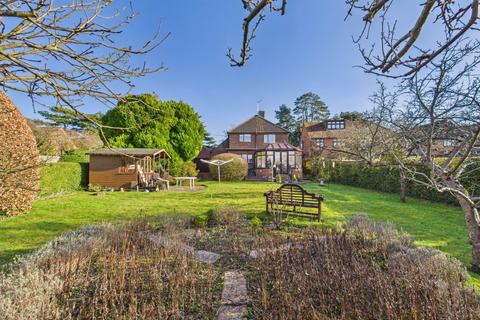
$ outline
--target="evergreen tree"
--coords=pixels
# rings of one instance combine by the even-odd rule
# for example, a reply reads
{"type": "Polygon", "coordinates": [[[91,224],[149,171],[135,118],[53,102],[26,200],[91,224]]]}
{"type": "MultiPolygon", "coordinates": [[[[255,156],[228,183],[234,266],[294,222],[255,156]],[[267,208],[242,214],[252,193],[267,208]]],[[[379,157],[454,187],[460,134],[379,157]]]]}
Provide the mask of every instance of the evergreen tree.
{"type": "Polygon", "coordinates": [[[320,98],[318,95],[312,92],[308,92],[299,97],[295,101],[295,107],[293,111],[296,116],[297,121],[304,122],[322,121],[328,119],[330,114],[328,107],[320,98]]]}
{"type": "MultiPolygon", "coordinates": [[[[76,130],[84,130],[95,131],[98,127],[79,113],[75,111],[70,108],[56,106],[54,107],[50,107],[48,111],[39,111],[39,114],[47,120],[47,124],[54,126],[62,127],[65,129],[69,128],[76,130]]],[[[99,123],[101,118],[104,115],[100,112],[95,114],[87,114],[86,116],[94,121],[94,122],[99,123]]]]}
{"type": "Polygon", "coordinates": [[[365,119],[365,115],[362,113],[355,111],[351,111],[353,112],[346,111],[348,112],[341,112],[339,117],[342,119],[350,120],[353,121],[365,119]]]}
{"type": "Polygon", "coordinates": [[[292,132],[295,126],[295,120],[293,116],[290,108],[284,104],[282,104],[279,108],[279,109],[275,111],[275,116],[277,120],[277,125],[290,132],[292,132]]]}
{"type": "Polygon", "coordinates": [[[103,128],[104,136],[108,145],[113,147],[124,148],[134,147],[139,148],[164,148],[171,157],[171,174],[180,174],[183,164],[192,160],[198,155],[202,147],[202,142],[205,136],[205,128],[198,115],[191,106],[183,102],[169,101],[160,101],[154,94],[142,94],[140,95],[129,95],[119,101],[117,107],[109,110],[101,120],[104,125],[123,129],[103,128]]]}
{"type": "Polygon", "coordinates": [[[217,147],[217,143],[215,139],[209,134],[211,133],[206,132],[203,141],[203,145],[208,148],[213,149],[217,147]]]}

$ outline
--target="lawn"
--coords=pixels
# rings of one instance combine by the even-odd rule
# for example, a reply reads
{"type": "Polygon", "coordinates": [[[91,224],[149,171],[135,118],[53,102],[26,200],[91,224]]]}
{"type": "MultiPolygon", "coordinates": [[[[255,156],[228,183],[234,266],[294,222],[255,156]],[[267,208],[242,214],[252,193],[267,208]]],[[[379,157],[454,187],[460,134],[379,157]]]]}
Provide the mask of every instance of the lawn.
{"type": "MultiPolygon", "coordinates": [[[[29,252],[62,233],[86,224],[110,221],[118,221],[141,216],[156,216],[166,214],[200,214],[217,207],[231,205],[238,207],[242,212],[263,214],[265,206],[263,192],[277,186],[267,183],[224,183],[220,186],[214,182],[206,182],[207,188],[203,191],[187,193],[175,192],[144,193],[126,192],[108,193],[104,196],[96,196],[86,192],[77,192],[67,195],[38,200],[29,214],[8,218],[0,218],[0,262],[4,263],[12,260],[15,255],[29,252]]],[[[305,187],[312,192],[324,194],[326,200],[322,212],[324,222],[328,224],[342,223],[350,216],[360,212],[364,213],[375,220],[390,221],[400,228],[412,235],[418,245],[437,248],[457,258],[467,265],[470,261],[470,248],[467,242],[467,234],[461,210],[457,208],[409,198],[406,204],[399,203],[397,195],[376,192],[363,189],[333,184],[326,187],[320,187],[310,184],[305,187]]]]}

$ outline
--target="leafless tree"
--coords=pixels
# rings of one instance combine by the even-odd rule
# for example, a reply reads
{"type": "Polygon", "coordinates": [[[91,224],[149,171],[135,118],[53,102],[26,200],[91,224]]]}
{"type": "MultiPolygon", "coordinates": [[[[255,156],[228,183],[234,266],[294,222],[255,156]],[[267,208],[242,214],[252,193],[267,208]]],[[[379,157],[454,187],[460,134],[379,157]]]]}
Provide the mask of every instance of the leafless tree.
{"type": "MultiPolygon", "coordinates": [[[[360,43],[360,40],[371,41],[371,46],[367,45],[368,49],[360,46],[360,50],[365,62],[364,69],[368,72],[394,77],[406,77],[411,76],[434,60],[448,48],[456,43],[470,30],[478,31],[475,26],[478,18],[478,10],[479,0],[437,0],[411,1],[412,12],[417,16],[412,25],[406,27],[406,31],[401,29],[395,16],[399,11],[397,4],[404,2],[400,0],[344,0],[347,6],[347,18],[359,12],[364,25],[355,42],[360,43]],[[420,40],[423,32],[428,26],[443,27],[445,36],[430,47],[420,48],[420,40]],[[373,35],[371,30],[378,30],[373,35]],[[374,22],[378,25],[373,28],[374,22]]],[[[250,57],[252,49],[251,44],[261,23],[265,20],[267,13],[279,13],[283,16],[287,9],[287,0],[241,0],[247,13],[243,23],[243,38],[239,58],[235,57],[230,48],[227,54],[232,66],[243,66],[250,57]]]]}
{"type": "Polygon", "coordinates": [[[401,92],[402,96],[398,103],[386,105],[377,105],[377,111],[383,120],[382,125],[390,128],[396,133],[397,145],[403,145],[413,158],[409,159],[398,155],[398,150],[391,148],[390,154],[404,171],[408,179],[438,191],[451,193],[456,199],[463,210],[472,249],[472,265],[474,270],[480,271],[480,218],[479,214],[480,200],[478,190],[470,189],[462,182],[478,169],[478,163],[474,163],[479,148],[478,138],[480,134],[480,79],[477,74],[480,63],[480,43],[477,41],[463,42],[447,48],[442,54],[439,60],[430,64],[412,78],[404,81],[397,89],[401,92]],[[423,169],[411,164],[413,160],[422,165],[423,169]]]}
{"type": "MultiPolygon", "coordinates": [[[[126,93],[133,87],[132,80],[160,70],[162,66],[150,68],[143,63],[136,63],[132,60],[133,56],[140,56],[150,52],[163,42],[164,38],[160,38],[158,30],[140,48],[134,48],[120,39],[120,35],[136,15],[131,5],[127,8],[114,8],[114,1],[108,0],[6,0],[0,2],[0,86],[4,89],[25,93],[36,103],[42,104],[48,101],[49,107],[51,100],[44,97],[53,97],[56,105],[73,108],[81,118],[89,118],[78,109],[86,99],[91,98],[93,102],[108,106],[116,103],[120,95],[126,93]],[[112,88],[120,88],[118,93],[112,88]]],[[[94,119],[88,119],[98,125],[94,119]]]]}

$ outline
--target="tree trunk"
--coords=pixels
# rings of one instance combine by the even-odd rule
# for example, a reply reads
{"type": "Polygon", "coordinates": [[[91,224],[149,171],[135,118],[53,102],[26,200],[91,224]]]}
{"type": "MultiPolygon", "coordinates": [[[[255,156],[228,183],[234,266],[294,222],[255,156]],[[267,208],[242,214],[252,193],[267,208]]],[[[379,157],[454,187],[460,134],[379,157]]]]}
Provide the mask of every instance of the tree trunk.
{"type": "Polygon", "coordinates": [[[472,247],[472,271],[479,273],[480,271],[480,227],[475,218],[475,208],[466,200],[460,196],[456,196],[457,199],[464,213],[466,223],[468,232],[469,242],[472,247]]]}
{"type": "Polygon", "coordinates": [[[404,170],[400,168],[399,170],[400,176],[400,201],[403,203],[407,202],[406,201],[406,178],[404,170]]]}

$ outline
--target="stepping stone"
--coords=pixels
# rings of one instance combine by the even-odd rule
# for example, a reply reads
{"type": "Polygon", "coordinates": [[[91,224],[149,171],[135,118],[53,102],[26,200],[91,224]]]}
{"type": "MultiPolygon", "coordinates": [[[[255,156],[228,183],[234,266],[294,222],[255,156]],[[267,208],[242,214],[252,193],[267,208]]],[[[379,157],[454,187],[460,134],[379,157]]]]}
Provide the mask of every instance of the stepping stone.
{"type": "Polygon", "coordinates": [[[182,242],[174,240],[164,237],[161,235],[150,235],[149,240],[166,248],[178,248],[183,251],[187,253],[191,253],[194,259],[201,262],[212,264],[216,262],[222,255],[216,253],[202,250],[197,251],[192,247],[182,242]]]}
{"type": "Polygon", "coordinates": [[[246,307],[242,305],[243,306],[231,306],[225,305],[227,306],[222,306],[218,309],[216,317],[217,320],[242,320],[246,319],[245,315],[246,307]]]}
{"type": "Polygon", "coordinates": [[[249,302],[245,277],[241,272],[235,271],[230,271],[225,273],[224,278],[224,286],[221,299],[221,307],[217,311],[216,320],[245,320],[248,301],[249,302]]]}
{"type": "Polygon", "coordinates": [[[247,292],[246,280],[244,276],[241,272],[235,271],[226,271],[224,277],[224,288],[222,294],[221,301],[222,305],[238,305],[247,304],[249,300],[247,292]]]}
{"type": "Polygon", "coordinates": [[[216,253],[202,250],[199,250],[195,252],[194,257],[195,260],[203,262],[212,264],[216,262],[219,258],[220,260],[221,255],[216,253]]]}

